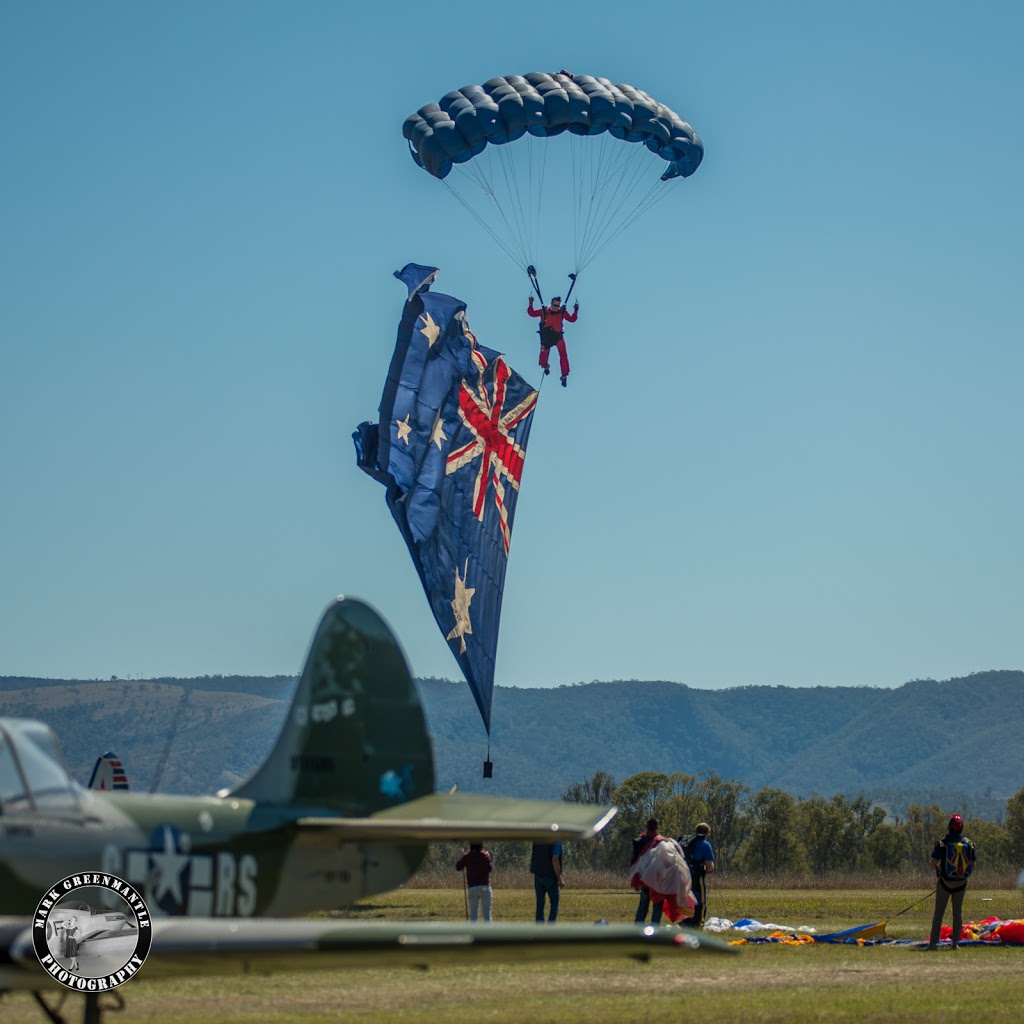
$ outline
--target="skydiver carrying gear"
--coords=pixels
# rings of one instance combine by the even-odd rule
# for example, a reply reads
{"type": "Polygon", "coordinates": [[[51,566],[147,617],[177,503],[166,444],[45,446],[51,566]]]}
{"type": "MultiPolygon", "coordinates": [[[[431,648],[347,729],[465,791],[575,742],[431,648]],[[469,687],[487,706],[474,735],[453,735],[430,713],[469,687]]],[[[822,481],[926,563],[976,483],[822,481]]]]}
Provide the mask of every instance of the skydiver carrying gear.
{"type": "Polygon", "coordinates": [[[947,903],[952,902],[953,921],[950,939],[952,949],[957,949],[961,938],[962,928],[962,908],[968,881],[976,862],[976,852],[974,844],[963,833],[963,821],[961,815],[953,814],[949,819],[946,836],[935,844],[932,854],[931,864],[937,876],[935,909],[927,948],[932,951],[938,948],[944,914],[947,903]]]}
{"type": "Polygon", "coordinates": [[[540,331],[540,346],[539,364],[545,374],[549,374],[549,351],[552,346],[557,347],[560,361],[561,385],[565,388],[570,370],[563,330],[563,321],[576,322],[578,315],[579,304],[575,302],[573,311],[571,315],[561,306],[561,297],[553,297],[550,306],[543,306],[538,310],[534,308],[534,295],[530,294],[527,313],[530,317],[541,318],[540,331]]]}

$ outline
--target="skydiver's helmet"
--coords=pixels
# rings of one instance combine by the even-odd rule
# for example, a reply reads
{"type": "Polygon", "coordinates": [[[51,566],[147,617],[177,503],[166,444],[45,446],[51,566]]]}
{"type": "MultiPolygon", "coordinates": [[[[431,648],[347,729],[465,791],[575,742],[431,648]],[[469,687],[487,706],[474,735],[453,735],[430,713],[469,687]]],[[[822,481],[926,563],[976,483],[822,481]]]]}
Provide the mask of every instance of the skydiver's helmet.
{"type": "Polygon", "coordinates": [[[963,821],[960,814],[953,814],[950,818],[948,824],[948,831],[951,833],[961,833],[963,830],[963,821]]]}

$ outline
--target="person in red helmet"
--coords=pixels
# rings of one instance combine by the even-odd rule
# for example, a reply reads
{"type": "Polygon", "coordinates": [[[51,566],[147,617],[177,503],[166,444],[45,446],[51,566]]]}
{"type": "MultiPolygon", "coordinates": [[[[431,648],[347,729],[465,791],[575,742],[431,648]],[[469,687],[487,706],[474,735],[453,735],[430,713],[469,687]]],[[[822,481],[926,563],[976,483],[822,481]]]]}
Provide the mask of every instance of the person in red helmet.
{"type": "Polygon", "coordinates": [[[579,304],[575,302],[572,314],[568,313],[561,304],[561,296],[552,297],[550,307],[542,306],[539,310],[535,308],[532,294],[529,298],[528,311],[529,316],[541,319],[540,330],[541,342],[539,364],[545,374],[549,374],[549,349],[554,346],[558,349],[560,363],[561,385],[566,388],[570,369],[564,336],[563,321],[576,322],[578,315],[579,304]]]}
{"type": "Polygon", "coordinates": [[[961,815],[954,813],[949,819],[946,836],[935,844],[932,854],[931,863],[937,877],[935,910],[927,949],[932,950],[937,948],[947,902],[953,901],[951,946],[954,950],[958,948],[962,929],[962,908],[966,888],[976,860],[975,846],[963,833],[963,821],[961,815]]]}

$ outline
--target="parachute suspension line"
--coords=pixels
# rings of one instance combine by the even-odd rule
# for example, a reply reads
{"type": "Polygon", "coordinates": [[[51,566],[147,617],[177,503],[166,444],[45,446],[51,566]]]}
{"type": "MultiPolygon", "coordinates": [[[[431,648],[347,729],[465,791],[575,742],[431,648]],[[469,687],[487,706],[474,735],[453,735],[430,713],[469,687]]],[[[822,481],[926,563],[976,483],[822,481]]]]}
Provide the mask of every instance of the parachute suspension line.
{"type": "MultiPolygon", "coordinates": [[[[579,262],[581,269],[590,263],[606,245],[609,238],[615,237],[644,211],[649,192],[629,210],[626,205],[649,173],[650,163],[644,148],[636,144],[628,144],[626,151],[620,144],[618,159],[613,160],[608,168],[602,172],[596,186],[591,218],[588,224],[579,262]]],[[[660,180],[655,181],[654,190],[663,185],[660,180]]]]}
{"type": "Polygon", "coordinates": [[[522,141],[503,146],[503,168],[507,174],[510,203],[517,205],[518,215],[517,219],[522,226],[521,243],[526,263],[535,261],[539,251],[542,221],[544,186],[547,164],[547,146],[543,144],[544,140],[527,135],[522,141]]]}
{"type": "Polygon", "coordinates": [[[604,192],[606,197],[613,186],[618,198],[613,208],[610,198],[606,204],[607,213],[601,231],[611,220],[613,215],[621,213],[629,199],[642,182],[649,179],[651,167],[649,154],[640,145],[633,143],[618,147],[620,158],[614,166],[614,174],[611,170],[597,182],[598,192],[604,192]]]}
{"type": "Polygon", "coordinates": [[[573,150],[579,155],[578,173],[574,176],[573,185],[576,194],[579,217],[576,251],[576,271],[580,270],[580,257],[585,248],[585,243],[594,213],[594,197],[596,193],[596,183],[601,172],[607,147],[598,138],[582,137],[573,141],[573,150]]]}
{"type": "Polygon", "coordinates": [[[605,219],[616,214],[623,201],[617,188],[611,187],[611,183],[621,177],[635,150],[621,143],[609,145],[609,137],[603,135],[597,149],[597,159],[591,161],[592,169],[588,185],[589,191],[588,217],[580,250],[578,262],[581,269],[588,262],[587,255],[595,233],[599,236],[605,219]]]}
{"type": "MultiPolygon", "coordinates": [[[[526,264],[527,256],[523,242],[522,231],[511,221],[506,213],[503,201],[499,199],[495,183],[496,178],[494,164],[496,159],[492,152],[485,151],[487,158],[483,160],[473,161],[470,166],[475,165],[470,176],[482,190],[485,196],[490,198],[507,232],[507,243],[518,251],[518,260],[520,267],[526,264]]],[[[515,211],[511,201],[515,197],[509,185],[506,173],[505,183],[510,199],[509,205],[514,215],[515,211]]],[[[488,146],[488,151],[494,148],[488,146]]]]}
{"type": "Polygon", "coordinates": [[[631,212],[623,214],[620,209],[614,216],[608,215],[594,232],[589,240],[588,248],[581,260],[581,265],[586,266],[595,259],[598,253],[604,250],[611,239],[616,237],[635,221],[644,207],[641,202],[635,206],[631,212]]]}
{"type": "Polygon", "coordinates": [[[507,145],[498,145],[492,148],[498,149],[498,158],[501,165],[514,216],[519,229],[520,244],[525,261],[532,250],[530,235],[529,218],[523,204],[523,194],[519,182],[516,162],[513,155],[509,154],[507,145]]]}
{"type": "Polygon", "coordinates": [[[522,266],[521,260],[491,226],[483,216],[470,204],[466,198],[445,179],[440,183],[442,183],[451,196],[455,198],[492,238],[502,251],[518,266],[522,266]]]}
{"type": "Polygon", "coordinates": [[[520,237],[524,260],[528,259],[533,255],[536,248],[531,233],[531,211],[525,203],[524,188],[520,181],[518,162],[514,154],[509,151],[507,145],[498,146],[500,158],[510,196],[516,215],[517,224],[520,225],[520,237]]]}
{"type": "MultiPolygon", "coordinates": [[[[599,206],[599,219],[593,226],[587,241],[587,248],[581,256],[581,266],[585,266],[591,262],[597,253],[603,249],[609,237],[615,236],[637,218],[643,207],[639,203],[629,212],[623,212],[626,203],[644,176],[644,168],[634,168],[628,181],[624,180],[620,190],[621,198],[614,208],[607,204],[602,211],[599,206]]],[[[619,178],[624,179],[629,171],[624,166],[620,172],[619,178]]]]}
{"type": "Polygon", "coordinates": [[[520,213],[524,226],[524,248],[527,255],[535,255],[535,241],[533,211],[531,203],[531,193],[532,171],[529,161],[520,169],[515,171],[515,179],[518,185],[517,189],[520,213]]]}
{"type": "Polygon", "coordinates": [[[579,271],[579,257],[581,250],[581,240],[585,233],[585,226],[588,218],[585,213],[589,213],[589,204],[585,204],[585,191],[584,180],[587,176],[588,150],[582,139],[574,137],[571,141],[571,148],[573,156],[574,225],[574,273],[579,271]]]}
{"type": "MultiPolygon", "coordinates": [[[[510,221],[499,199],[493,182],[487,175],[494,170],[490,160],[478,159],[457,167],[463,173],[464,177],[472,182],[480,189],[484,196],[490,199],[501,220],[505,226],[506,236],[501,243],[503,247],[520,267],[526,267],[527,258],[521,234],[510,221]],[[518,250],[518,255],[513,255],[513,250],[518,250]]],[[[467,206],[482,224],[486,226],[486,220],[474,210],[466,199],[467,206]]],[[[493,237],[498,237],[494,229],[487,226],[493,237]]],[[[447,185],[447,179],[443,179],[442,183],[447,185]]]]}
{"type": "Polygon", "coordinates": [[[608,235],[604,240],[589,256],[587,262],[591,262],[628,227],[637,219],[662,201],[672,187],[672,182],[662,182],[658,179],[651,187],[624,222],[608,235]]]}
{"type": "MultiPolygon", "coordinates": [[[[544,174],[548,166],[548,146],[540,144],[540,140],[530,135],[527,145],[529,156],[529,172],[530,190],[529,207],[534,213],[534,248],[539,248],[540,245],[544,198],[544,174]],[[534,169],[536,165],[537,171],[537,201],[534,200],[534,169]]],[[[529,255],[538,255],[530,250],[529,255]]]]}
{"type": "Polygon", "coordinates": [[[602,135],[597,137],[581,137],[577,146],[578,158],[574,165],[573,185],[582,223],[579,229],[576,254],[577,273],[593,259],[594,250],[601,247],[605,233],[615,228],[616,219],[638,184],[647,174],[650,164],[644,148],[602,135]]]}
{"type": "Polygon", "coordinates": [[[570,141],[570,146],[573,189],[573,211],[574,271],[578,271],[580,245],[579,240],[583,193],[581,185],[583,154],[574,136],[570,141]]]}
{"type": "Polygon", "coordinates": [[[476,159],[456,166],[465,180],[472,182],[493,205],[493,225],[503,233],[506,246],[519,252],[518,262],[524,268],[535,254],[540,224],[540,205],[546,161],[546,149],[535,145],[536,140],[531,137],[524,146],[510,150],[507,145],[490,144],[476,159]],[[539,162],[539,171],[535,170],[539,162]]]}
{"type": "Polygon", "coordinates": [[[570,189],[563,200],[572,209],[562,211],[565,244],[572,247],[573,272],[578,275],[630,225],[663,198],[672,185],[657,178],[648,186],[652,169],[651,152],[641,143],[631,143],[608,135],[584,136],[569,134],[569,153],[556,140],[530,136],[511,144],[489,143],[477,157],[452,168],[458,172],[441,181],[514,263],[523,270],[538,258],[540,245],[550,242],[543,218],[544,189],[549,162],[548,148],[553,145],[570,189]],[[567,220],[572,217],[572,237],[567,220]]]}
{"type": "MultiPolygon", "coordinates": [[[[593,182],[594,176],[597,172],[591,155],[596,147],[587,145],[592,139],[573,136],[571,140],[572,164],[573,173],[572,178],[574,202],[574,271],[578,274],[580,267],[580,256],[592,212],[593,182]]],[[[603,154],[603,147],[597,146],[598,153],[603,154]]]]}

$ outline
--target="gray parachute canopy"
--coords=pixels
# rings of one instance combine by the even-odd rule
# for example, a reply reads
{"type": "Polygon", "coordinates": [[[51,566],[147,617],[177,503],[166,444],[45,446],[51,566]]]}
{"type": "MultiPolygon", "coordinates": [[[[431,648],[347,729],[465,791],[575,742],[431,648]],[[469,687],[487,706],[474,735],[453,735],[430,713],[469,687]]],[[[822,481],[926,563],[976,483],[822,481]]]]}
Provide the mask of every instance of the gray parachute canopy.
{"type": "Polygon", "coordinates": [[[562,72],[503,76],[448,92],[439,102],[427,104],[406,119],[402,130],[414,162],[446,186],[515,261],[525,267],[537,260],[546,178],[557,158],[550,155],[550,139],[564,135],[570,138],[571,150],[566,164],[572,192],[558,198],[559,207],[571,207],[576,271],[582,268],[632,221],[665,195],[668,182],[692,175],[702,161],[704,146],[692,127],[669,107],[629,84],[613,84],[608,78],[562,72]],[[650,153],[662,160],[660,176],[651,181],[650,153]]]}

